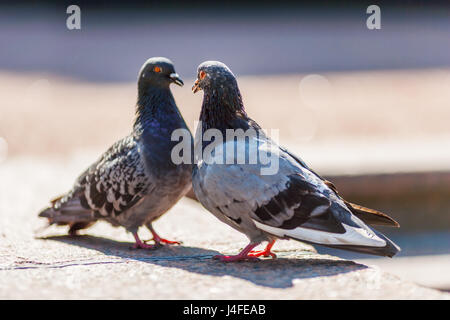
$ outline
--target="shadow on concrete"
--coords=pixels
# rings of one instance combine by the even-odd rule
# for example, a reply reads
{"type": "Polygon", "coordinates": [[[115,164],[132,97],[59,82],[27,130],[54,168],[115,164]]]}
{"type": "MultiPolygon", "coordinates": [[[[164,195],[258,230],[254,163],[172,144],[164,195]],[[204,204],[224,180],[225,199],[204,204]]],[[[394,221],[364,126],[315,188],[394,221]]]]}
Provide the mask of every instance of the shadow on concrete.
{"type": "Polygon", "coordinates": [[[165,267],[182,269],[190,272],[218,277],[229,276],[246,280],[260,286],[275,288],[292,288],[294,279],[304,279],[336,275],[366,269],[367,266],[350,261],[310,258],[306,255],[300,258],[296,257],[280,257],[276,259],[266,259],[256,262],[223,263],[212,259],[214,255],[221,254],[217,251],[185,246],[163,246],[154,250],[141,250],[131,249],[133,243],[116,241],[100,237],[85,235],[78,236],[54,236],[38,239],[59,241],[65,243],[99,251],[106,255],[153,264],[165,267]]]}

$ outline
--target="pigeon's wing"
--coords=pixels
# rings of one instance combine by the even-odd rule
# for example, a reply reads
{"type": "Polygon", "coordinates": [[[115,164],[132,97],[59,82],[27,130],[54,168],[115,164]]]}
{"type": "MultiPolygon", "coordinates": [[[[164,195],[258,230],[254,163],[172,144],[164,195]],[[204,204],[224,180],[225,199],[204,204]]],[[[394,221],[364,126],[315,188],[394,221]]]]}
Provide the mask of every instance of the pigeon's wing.
{"type": "Polygon", "coordinates": [[[304,161],[284,148],[280,147],[281,150],[286,153],[294,159],[299,164],[303,167],[307,169],[323,181],[335,194],[343,200],[348,208],[360,219],[364,222],[373,225],[378,225],[394,227],[400,227],[399,223],[391,217],[384,213],[373,209],[367,208],[357,204],[352,203],[343,199],[340,196],[336,187],[333,183],[325,179],[318,174],[306,165],[304,161]]]}
{"type": "Polygon", "coordinates": [[[50,220],[59,223],[80,221],[103,217],[119,215],[139,202],[152,186],[152,182],[146,170],[136,140],[131,136],[116,143],[102,155],[100,159],[79,176],[72,190],[68,194],[54,200],[51,207],[41,212],[40,216],[51,218],[50,220]]]}
{"type": "Polygon", "coordinates": [[[79,177],[78,183],[84,190],[84,205],[88,205],[90,209],[100,213],[103,216],[115,216],[120,214],[133,206],[140,201],[153,185],[140,153],[138,144],[133,137],[128,137],[112,146],[102,157],[102,158],[83,175],[79,177]]]}
{"type": "MultiPolygon", "coordinates": [[[[291,238],[321,244],[339,246],[356,246],[382,248],[387,246],[386,238],[367,227],[362,221],[355,217],[340,198],[317,176],[301,165],[281,149],[274,151],[272,146],[271,151],[272,161],[278,161],[278,169],[275,174],[261,175],[261,165],[239,164],[210,164],[199,167],[200,181],[199,186],[202,190],[199,194],[207,208],[213,211],[220,212],[233,221],[243,221],[246,217],[250,217],[256,227],[266,232],[282,238],[291,238]]],[[[258,151],[263,152],[264,146],[258,151]]]]}

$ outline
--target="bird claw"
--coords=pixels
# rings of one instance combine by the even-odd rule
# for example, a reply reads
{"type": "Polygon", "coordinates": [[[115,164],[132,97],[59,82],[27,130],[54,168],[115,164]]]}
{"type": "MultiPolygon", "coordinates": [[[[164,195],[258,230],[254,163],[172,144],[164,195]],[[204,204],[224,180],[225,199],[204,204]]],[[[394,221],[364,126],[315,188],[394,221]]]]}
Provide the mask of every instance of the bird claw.
{"type": "Polygon", "coordinates": [[[159,242],[162,243],[172,245],[180,245],[183,243],[180,241],[173,241],[162,238],[161,238],[159,242]]]}
{"type": "Polygon", "coordinates": [[[162,238],[158,238],[160,239],[153,239],[145,240],[144,243],[148,242],[149,241],[154,241],[155,245],[161,246],[162,244],[175,245],[180,245],[183,243],[180,241],[173,241],[162,238]]]}
{"type": "Polygon", "coordinates": [[[229,262],[248,261],[260,261],[258,260],[260,259],[255,256],[245,255],[241,255],[237,254],[239,255],[233,255],[229,256],[225,255],[219,255],[213,256],[214,261],[215,260],[218,260],[222,262],[229,262]]]}
{"type": "Polygon", "coordinates": [[[256,251],[252,251],[247,255],[250,256],[254,257],[258,257],[262,256],[267,258],[268,257],[273,257],[271,258],[276,259],[277,257],[277,255],[269,250],[270,251],[264,250],[258,250],[256,251]]]}

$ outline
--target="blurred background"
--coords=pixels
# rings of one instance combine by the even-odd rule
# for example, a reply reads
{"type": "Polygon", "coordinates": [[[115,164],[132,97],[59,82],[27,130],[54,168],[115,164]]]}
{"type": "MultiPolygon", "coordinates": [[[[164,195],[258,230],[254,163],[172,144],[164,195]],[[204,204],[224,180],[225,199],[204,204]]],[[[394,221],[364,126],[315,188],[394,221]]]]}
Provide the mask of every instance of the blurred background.
{"type": "Polygon", "coordinates": [[[356,1],[338,5],[328,2],[298,5],[280,2],[241,2],[239,6],[194,1],[165,3],[128,1],[125,7],[120,1],[76,1],[72,3],[62,1],[24,2],[2,1],[0,8],[0,232],[3,236],[39,225],[35,214],[52,197],[70,188],[76,176],[93,161],[112,143],[130,132],[134,114],[137,72],[148,57],[165,56],[172,60],[185,83],[184,88],[172,87],[177,103],[191,129],[198,117],[202,96],[190,93],[197,67],[204,60],[219,60],[227,64],[237,76],[248,113],[266,129],[280,129],[280,144],[291,149],[319,173],[334,182],[344,197],[351,201],[386,212],[402,224],[400,229],[379,228],[402,247],[403,251],[394,259],[372,257],[317,247],[318,251],[371,264],[420,284],[446,291],[450,290],[450,99],[450,8],[447,1],[404,1],[397,5],[356,1]],[[81,9],[81,30],[69,30],[66,26],[67,6],[76,3],[81,9]],[[381,7],[381,30],[368,30],[366,9],[372,3],[381,7]]]}

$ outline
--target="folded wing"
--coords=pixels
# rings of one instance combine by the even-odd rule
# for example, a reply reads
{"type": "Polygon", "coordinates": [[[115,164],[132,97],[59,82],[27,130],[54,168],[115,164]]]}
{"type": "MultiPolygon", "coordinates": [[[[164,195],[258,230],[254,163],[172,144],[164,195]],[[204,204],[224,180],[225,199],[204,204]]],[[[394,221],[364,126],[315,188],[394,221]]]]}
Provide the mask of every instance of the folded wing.
{"type": "Polygon", "coordinates": [[[49,208],[42,211],[39,216],[49,218],[50,223],[57,223],[61,224],[93,220],[102,217],[115,216],[119,215],[139,202],[152,185],[151,180],[148,176],[143,162],[139,153],[136,141],[130,136],[113,145],[102,157],[82,174],[78,178],[73,188],[69,193],[54,200],[49,208]]]}
{"type": "MultiPolygon", "coordinates": [[[[396,253],[399,249],[386,237],[365,225],[352,211],[333,189],[328,186],[325,181],[281,148],[278,153],[274,153],[272,148],[272,157],[276,156],[280,166],[276,174],[270,175],[261,175],[261,166],[248,164],[208,165],[203,171],[202,188],[205,192],[209,209],[216,209],[235,222],[248,216],[252,219],[256,227],[266,232],[281,238],[291,238],[303,241],[337,247],[342,247],[346,249],[390,256],[396,253]]],[[[360,206],[352,209],[362,211],[360,206]]]]}

